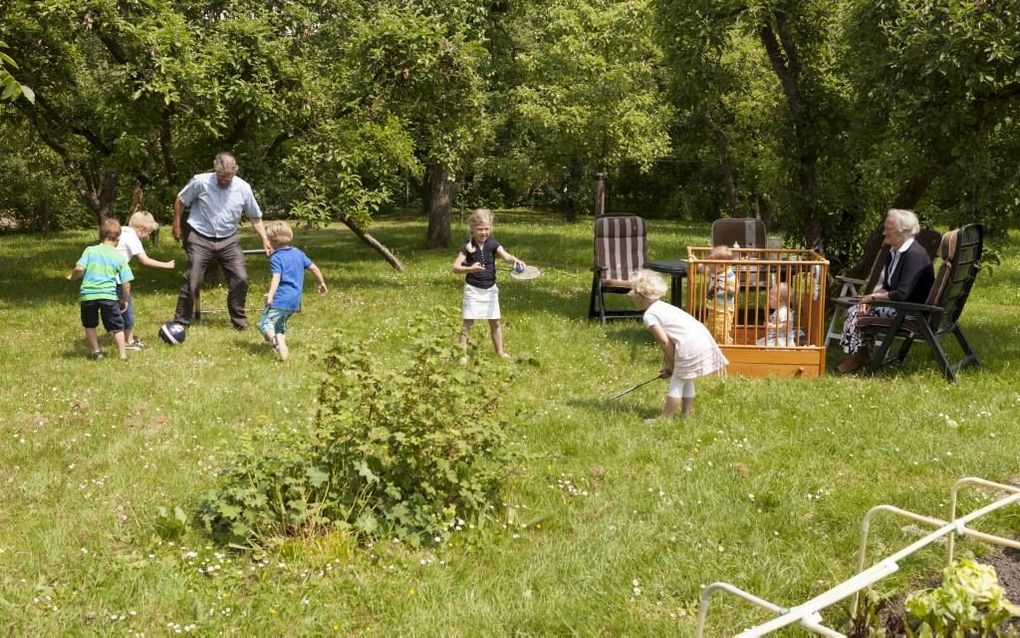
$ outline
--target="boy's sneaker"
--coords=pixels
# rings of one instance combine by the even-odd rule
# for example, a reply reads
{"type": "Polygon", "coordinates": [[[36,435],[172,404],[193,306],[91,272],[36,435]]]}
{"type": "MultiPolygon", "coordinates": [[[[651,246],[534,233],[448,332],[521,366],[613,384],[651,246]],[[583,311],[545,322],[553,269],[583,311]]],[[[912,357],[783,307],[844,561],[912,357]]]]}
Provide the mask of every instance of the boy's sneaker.
{"type": "Polygon", "coordinates": [[[143,343],[138,339],[136,338],[125,346],[127,350],[140,351],[145,347],[143,343]]]}
{"type": "Polygon", "coordinates": [[[98,360],[103,359],[107,357],[107,352],[100,350],[98,350],[91,353],[90,358],[94,360],[98,360]]]}

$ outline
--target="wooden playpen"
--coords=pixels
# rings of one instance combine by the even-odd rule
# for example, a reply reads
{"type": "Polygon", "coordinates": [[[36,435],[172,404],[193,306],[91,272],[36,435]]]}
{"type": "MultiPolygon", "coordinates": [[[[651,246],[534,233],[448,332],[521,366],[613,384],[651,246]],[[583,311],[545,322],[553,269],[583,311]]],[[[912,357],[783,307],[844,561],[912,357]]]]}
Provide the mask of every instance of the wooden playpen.
{"type": "Polygon", "coordinates": [[[823,376],[825,369],[825,286],[829,262],[813,250],[776,248],[731,248],[732,259],[708,259],[711,247],[688,247],[688,311],[709,327],[729,361],[728,373],[754,377],[773,375],[810,377],[823,376]],[[776,331],[776,308],[769,308],[772,295],[780,297],[779,305],[785,305],[788,321],[776,331]]]}

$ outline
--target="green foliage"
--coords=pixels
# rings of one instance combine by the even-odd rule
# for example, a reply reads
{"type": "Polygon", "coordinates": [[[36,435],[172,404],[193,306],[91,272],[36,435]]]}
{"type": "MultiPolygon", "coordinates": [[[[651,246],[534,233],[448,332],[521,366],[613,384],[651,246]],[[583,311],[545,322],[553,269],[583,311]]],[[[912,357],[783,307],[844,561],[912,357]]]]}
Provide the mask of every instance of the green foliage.
{"type": "Polygon", "coordinates": [[[908,628],[908,635],[923,638],[932,638],[936,636],[950,636],[954,638],[963,638],[967,636],[1017,636],[1016,629],[1008,630],[1004,628],[1004,622],[1020,616],[1020,607],[1013,604],[1005,597],[994,567],[976,563],[970,560],[961,560],[943,570],[943,582],[940,587],[910,596],[905,603],[906,611],[920,623],[908,628]]]}
{"type": "Polygon", "coordinates": [[[1020,216],[1020,176],[1013,168],[1020,159],[1016,123],[1020,110],[1020,73],[1016,58],[1020,50],[1020,14],[1015,3],[991,3],[960,0],[932,3],[871,0],[855,4],[846,21],[846,46],[856,53],[845,58],[846,75],[854,87],[854,102],[866,158],[861,171],[889,201],[911,178],[935,181],[923,208],[937,221],[948,226],[960,225],[961,220],[985,222],[993,231],[1014,224],[1020,216]]]}
{"type": "Polygon", "coordinates": [[[884,638],[889,635],[887,629],[884,625],[881,614],[888,606],[889,601],[874,590],[869,588],[860,593],[856,615],[850,619],[848,635],[853,638],[884,638]]]}
{"type": "Polygon", "coordinates": [[[489,518],[500,501],[501,486],[508,467],[506,425],[496,417],[497,399],[505,381],[484,358],[473,357],[470,366],[456,365],[456,352],[446,339],[428,334],[419,321],[411,329],[407,351],[414,353],[406,370],[377,372],[363,348],[338,336],[323,358],[326,375],[319,390],[319,410],[312,429],[286,426],[251,436],[222,475],[220,487],[207,494],[200,506],[200,517],[208,529],[220,539],[248,543],[273,535],[310,533],[329,530],[346,530],[363,537],[397,537],[413,544],[438,543],[467,522],[489,518]]]}
{"type": "Polygon", "coordinates": [[[159,538],[165,541],[175,541],[180,539],[186,532],[188,525],[188,516],[178,505],[171,511],[164,507],[159,507],[157,511],[157,516],[154,523],[154,531],[159,538]]]}
{"type": "Polygon", "coordinates": [[[591,179],[596,171],[614,171],[626,163],[646,172],[670,150],[668,130],[673,113],[661,88],[663,81],[663,52],[652,31],[652,10],[646,0],[632,0],[624,2],[561,0],[527,5],[508,24],[513,37],[511,85],[502,99],[509,114],[507,125],[514,136],[508,143],[510,152],[499,162],[499,169],[510,179],[523,179],[537,186],[546,182],[554,190],[566,193],[567,204],[589,208],[591,179]],[[576,192],[583,187],[585,196],[580,201],[576,192]]]}
{"type": "MultiPolygon", "coordinates": [[[[14,60],[2,51],[0,51],[0,101],[8,100],[12,101],[22,96],[34,105],[35,99],[34,91],[29,87],[21,84],[17,80],[6,68],[13,68],[17,70],[18,66],[14,60]]],[[[8,48],[6,43],[0,40],[0,49],[4,49],[8,48]]]]}
{"type": "MultiPolygon", "coordinates": [[[[159,506],[186,510],[217,485],[217,473],[251,433],[269,424],[306,433],[314,421],[323,365],[306,355],[338,330],[369,348],[378,371],[411,358],[407,322],[424,308],[446,318],[451,335],[460,315],[461,281],[449,273],[450,252],[418,250],[424,222],[416,216],[382,216],[374,221],[373,234],[405,258],[407,272],[397,275],[339,225],[298,232],[294,242],[313,257],[330,282],[330,296],[306,295],[303,313],[292,318],[289,361],[278,362],[256,334],[234,332],[225,313],[203,316],[181,348],[152,344],[127,362],[88,360],[78,319],[77,288],[62,280],[84,246],[96,242],[94,230],[39,236],[0,234],[0,297],[5,329],[0,355],[0,429],[5,439],[0,451],[0,636],[168,634],[192,625],[191,635],[546,635],[693,636],[702,584],[725,580],[766,599],[793,604],[836,584],[851,570],[861,515],[873,504],[888,501],[922,513],[943,513],[949,487],[962,475],[1009,481],[1015,475],[1020,346],[1013,309],[1020,303],[1020,236],[1015,231],[1000,246],[1003,264],[992,277],[981,276],[968,302],[963,327],[984,364],[947,386],[927,353],[914,349],[900,370],[874,378],[700,379],[693,419],[645,425],[660,410],[666,384],[652,384],[615,402],[604,398],[655,373],[662,355],[643,327],[631,321],[602,325],[584,320],[591,279],[591,227],[528,210],[497,211],[497,238],[529,262],[545,266],[543,279],[520,283],[499,274],[508,350],[518,358],[530,351],[542,366],[498,365],[519,373],[500,395],[500,413],[512,421],[513,450],[520,450],[499,522],[421,550],[387,540],[363,551],[348,534],[288,538],[256,552],[231,552],[191,524],[177,541],[160,540],[151,529],[159,506]]],[[[135,298],[139,335],[145,342],[172,313],[181,272],[141,268],[135,298]]],[[[711,602],[706,635],[730,637],[768,618],[755,606],[719,597],[711,602]]],[[[648,231],[652,257],[670,257],[708,236],[708,225],[651,220],[648,231]]],[[[932,550],[905,561],[891,586],[938,572],[943,554],[932,550]]],[[[980,522],[981,531],[1008,536],[1020,529],[1020,509],[1007,507],[980,522]]],[[[264,258],[250,258],[251,302],[260,299],[270,280],[264,258]]],[[[877,551],[903,546],[905,533],[893,522],[875,528],[877,551]]],[[[180,246],[165,239],[149,253],[155,258],[185,260],[180,246]]],[[[204,308],[225,307],[226,287],[203,288],[204,308]]],[[[985,506],[987,497],[961,492],[961,512],[985,506]]],[[[491,374],[465,380],[473,386],[499,381],[491,374]]],[[[257,245],[257,236],[245,225],[241,241],[257,245]]],[[[485,325],[476,325],[472,337],[485,343],[485,325]]],[[[487,342],[478,357],[495,359],[487,342]]]]}

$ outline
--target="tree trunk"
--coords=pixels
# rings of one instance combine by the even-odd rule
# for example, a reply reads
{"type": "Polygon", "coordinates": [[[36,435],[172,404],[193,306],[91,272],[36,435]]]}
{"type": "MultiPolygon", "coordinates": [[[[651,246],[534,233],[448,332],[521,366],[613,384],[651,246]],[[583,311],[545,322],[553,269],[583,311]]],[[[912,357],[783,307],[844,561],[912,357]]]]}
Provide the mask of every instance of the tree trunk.
{"type": "Polygon", "coordinates": [[[799,54],[791,32],[787,14],[779,9],[773,16],[775,23],[766,22],[759,26],[759,36],[767,53],[772,67],[782,87],[786,101],[797,158],[797,183],[800,196],[799,215],[804,236],[805,246],[824,253],[824,240],[818,215],[817,150],[811,138],[815,132],[811,124],[810,107],[802,98],[799,84],[800,64],[799,54]]]}
{"type": "Polygon", "coordinates": [[[119,183],[119,173],[115,171],[107,171],[103,177],[87,169],[76,171],[73,162],[65,161],[70,175],[76,186],[80,201],[96,215],[97,225],[101,225],[103,220],[113,215],[113,208],[119,183]],[[80,181],[75,180],[74,177],[80,177],[80,181]]]}
{"type": "Polygon", "coordinates": [[[37,216],[39,220],[40,231],[43,238],[49,237],[51,222],[50,205],[48,199],[43,201],[38,205],[37,212],[37,216]]]}
{"type": "Polygon", "coordinates": [[[352,220],[348,217],[344,217],[342,221],[355,235],[381,255],[393,268],[399,272],[404,272],[404,267],[398,258],[384,245],[372,236],[364,231],[352,220]]]}
{"type": "Polygon", "coordinates": [[[450,179],[448,168],[439,164],[431,164],[429,171],[429,203],[427,212],[428,224],[426,243],[427,248],[447,248],[450,242],[451,234],[453,183],[450,179]]]}
{"type": "Polygon", "coordinates": [[[565,218],[566,221],[572,223],[577,221],[580,213],[578,209],[580,204],[578,197],[581,188],[582,172],[581,162],[575,156],[569,163],[566,177],[565,194],[565,207],[566,205],[565,218]]]}
{"type": "Polygon", "coordinates": [[[177,184],[177,173],[176,160],[173,152],[172,127],[172,107],[168,107],[161,113],[159,142],[161,154],[168,184],[177,184]]]}
{"type": "Polygon", "coordinates": [[[144,192],[141,180],[137,178],[135,184],[132,194],[128,212],[128,218],[132,215],[143,208],[144,204],[144,192]]]}
{"type": "Polygon", "coordinates": [[[730,215],[735,216],[740,209],[739,194],[736,172],[730,152],[730,145],[724,131],[716,123],[708,106],[703,106],[703,114],[715,141],[729,201],[730,215]]]}
{"type": "Polygon", "coordinates": [[[605,185],[606,177],[605,173],[600,171],[595,174],[595,217],[600,217],[606,214],[606,194],[605,185]]]}
{"type": "Polygon", "coordinates": [[[934,180],[941,171],[943,167],[930,167],[924,171],[911,177],[901,188],[892,205],[893,208],[908,209],[912,211],[915,207],[934,180]]]}

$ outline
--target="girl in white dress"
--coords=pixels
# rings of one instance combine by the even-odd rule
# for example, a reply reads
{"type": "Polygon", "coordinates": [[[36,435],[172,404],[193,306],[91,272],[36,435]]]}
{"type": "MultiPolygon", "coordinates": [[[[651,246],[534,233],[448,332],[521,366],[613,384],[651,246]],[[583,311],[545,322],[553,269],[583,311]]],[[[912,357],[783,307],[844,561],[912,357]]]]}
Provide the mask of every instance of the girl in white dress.
{"type": "Polygon", "coordinates": [[[644,312],[643,321],[661,348],[665,357],[663,376],[671,378],[661,416],[665,419],[672,418],[679,408],[683,417],[688,417],[692,411],[695,394],[694,379],[724,370],[729,362],[723,354],[709,330],[689,313],[660,300],[667,290],[667,285],[660,275],[652,271],[641,269],[631,277],[632,290],[630,294],[636,307],[644,312]]]}

